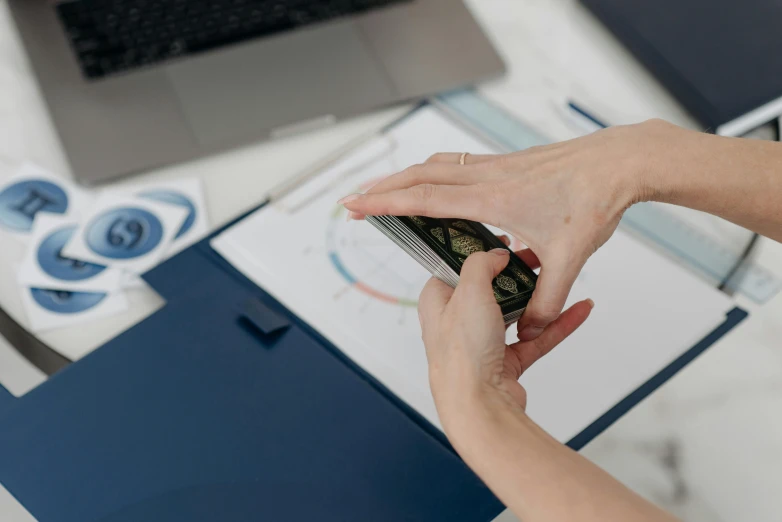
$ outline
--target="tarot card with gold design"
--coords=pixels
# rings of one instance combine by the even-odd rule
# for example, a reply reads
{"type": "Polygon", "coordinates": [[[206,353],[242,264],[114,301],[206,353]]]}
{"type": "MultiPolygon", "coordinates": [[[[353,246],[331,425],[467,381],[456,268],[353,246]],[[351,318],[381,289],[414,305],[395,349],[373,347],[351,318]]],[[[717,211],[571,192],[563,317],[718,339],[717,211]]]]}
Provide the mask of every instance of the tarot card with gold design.
{"type": "MultiPolygon", "coordinates": [[[[454,287],[458,284],[461,267],[469,255],[475,252],[486,251],[496,248],[507,248],[490,230],[480,223],[459,219],[437,219],[419,216],[368,216],[367,220],[375,226],[427,269],[436,277],[454,287]]],[[[510,324],[518,320],[525,308],[535,287],[537,276],[520,258],[511,252],[509,264],[493,282],[493,288],[496,299],[502,310],[506,324],[510,324]]]]}

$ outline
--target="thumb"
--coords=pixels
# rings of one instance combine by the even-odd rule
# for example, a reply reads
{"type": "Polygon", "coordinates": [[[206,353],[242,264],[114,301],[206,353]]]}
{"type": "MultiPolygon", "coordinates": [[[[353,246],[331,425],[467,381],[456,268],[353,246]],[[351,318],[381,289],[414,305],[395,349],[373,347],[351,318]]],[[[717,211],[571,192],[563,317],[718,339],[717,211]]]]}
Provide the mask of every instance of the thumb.
{"type": "Polygon", "coordinates": [[[456,291],[468,297],[471,301],[480,300],[496,302],[492,288],[492,281],[508,265],[510,251],[503,248],[497,248],[487,252],[478,252],[469,256],[461,269],[459,283],[456,291]]]}
{"type": "Polygon", "coordinates": [[[446,307],[454,291],[450,286],[436,278],[432,277],[424,287],[420,295],[418,307],[419,318],[424,335],[428,329],[430,324],[436,324],[446,307]]]}
{"type": "Polygon", "coordinates": [[[559,317],[563,309],[570,291],[583,265],[561,262],[544,263],[542,268],[533,294],[518,324],[518,341],[529,341],[537,338],[547,326],[559,317]]]}

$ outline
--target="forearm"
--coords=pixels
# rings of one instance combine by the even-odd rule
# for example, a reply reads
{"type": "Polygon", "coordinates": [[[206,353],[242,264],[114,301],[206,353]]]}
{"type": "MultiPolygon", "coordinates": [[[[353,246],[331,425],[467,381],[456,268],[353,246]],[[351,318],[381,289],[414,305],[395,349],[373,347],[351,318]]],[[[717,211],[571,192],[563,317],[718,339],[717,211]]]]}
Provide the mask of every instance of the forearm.
{"type": "Polygon", "coordinates": [[[657,138],[659,153],[646,158],[638,158],[646,164],[636,170],[637,182],[642,191],[640,198],[675,204],[716,215],[778,241],[782,241],[782,144],[765,141],[722,137],[685,130],[660,122],[652,122],[652,132],[657,138]]]}
{"type": "Polygon", "coordinates": [[[675,519],[629,490],[598,467],[554,439],[537,426],[518,408],[504,404],[501,399],[494,400],[490,406],[484,398],[471,406],[464,406],[471,414],[459,416],[464,425],[451,427],[449,436],[458,452],[488,486],[520,519],[526,522],[560,522],[564,520],[575,522],[604,522],[608,520],[620,520],[624,522],[670,521],[675,519]]]}

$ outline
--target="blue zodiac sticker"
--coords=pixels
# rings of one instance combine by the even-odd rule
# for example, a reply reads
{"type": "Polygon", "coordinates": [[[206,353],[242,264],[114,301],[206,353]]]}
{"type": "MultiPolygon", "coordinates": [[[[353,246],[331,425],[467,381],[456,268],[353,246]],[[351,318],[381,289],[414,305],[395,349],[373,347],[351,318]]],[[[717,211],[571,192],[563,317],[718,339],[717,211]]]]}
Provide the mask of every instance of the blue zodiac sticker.
{"type": "Polygon", "coordinates": [[[191,229],[197,218],[197,209],[193,202],[187,197],[181,193],[169,190],[153,190],[144,192],[138,196],[145,198],[182,207],[189,212],[187,217],[174,238],[178,239],[187,233],[191,229]]]}
{"type": "Polygon", "coordinates": [[[84,235],[87,246],[98,255],[111,259],[133,259],[144,255],[152,251],[161,243],[164,233],[163,224],[155,215],[145,209],[134,207],[123,207],[109,210],[97,216],[87,227],[84,235]]]}
{"type": "Polygon", "coordinates": [[[71,292],[67,291],[32,288],[30,290],[32,297],[36,303],[45,309],[53,313],[70,315],[84,312],[93,308],[102,302],[107,294],[103,293],[83,292],[71,292]]]}
{"type": "Polygon", "coordinates": [[[65,281],[81,281],[92,278],[103,272],[107,267],[70,258],[63,255],[62,251],[77,229],[78,225],[70,225],[54,231],[41,241],[36,257],[38,264],[45,273],[54,278],[65,281]]]}
{"type": "Polygon", "coordinates": [[[52,182],[40,179],[34,179],[17,182],[0,191],[0,225],[18,232],[29,232],[32,228],[35,217],[39,212],[45,212],[57,214],[63,214],[68,210],[69,201],[66,192],[58,185],[52,182]]]}

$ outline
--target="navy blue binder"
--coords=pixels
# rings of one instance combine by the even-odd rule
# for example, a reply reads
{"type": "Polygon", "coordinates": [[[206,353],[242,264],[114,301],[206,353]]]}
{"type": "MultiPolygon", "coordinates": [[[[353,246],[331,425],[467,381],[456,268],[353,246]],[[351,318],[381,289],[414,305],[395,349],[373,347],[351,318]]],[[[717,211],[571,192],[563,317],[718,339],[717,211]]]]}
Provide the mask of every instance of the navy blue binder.
{"type": "MultiPolygon", "coordinates": [[[[161,310],[83,359],[72,364],[23,397],[11,400],[0,391],[0,482],[41,522],[135,522],[140,520],[176,522],[325,521],[491,521],[504,507],[454,452],[441,433],[318,334],[223,260],[205,239],[145,275],[145,279],[167,302],[161,310]]],[[[582,446],[743,319],[747,314],[736,308],[714,332],[570,442],[575,449],[582,446]]]]}

